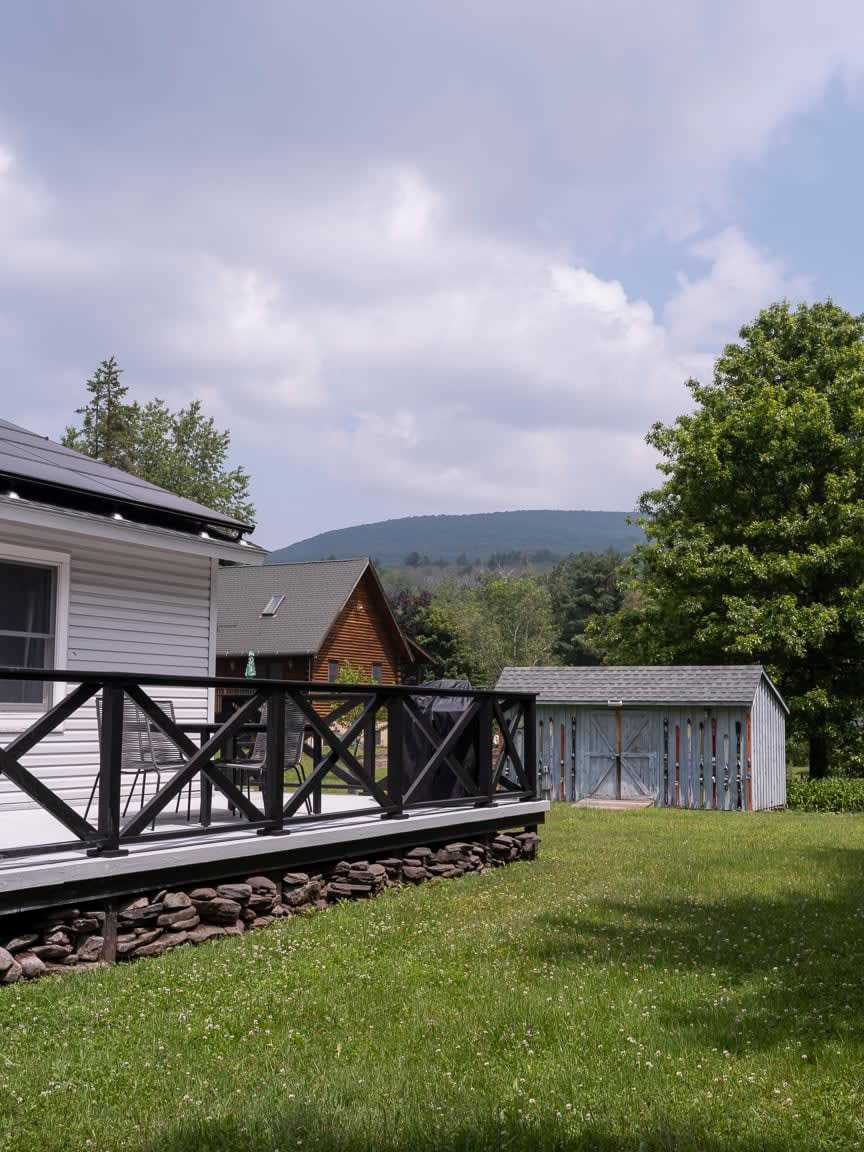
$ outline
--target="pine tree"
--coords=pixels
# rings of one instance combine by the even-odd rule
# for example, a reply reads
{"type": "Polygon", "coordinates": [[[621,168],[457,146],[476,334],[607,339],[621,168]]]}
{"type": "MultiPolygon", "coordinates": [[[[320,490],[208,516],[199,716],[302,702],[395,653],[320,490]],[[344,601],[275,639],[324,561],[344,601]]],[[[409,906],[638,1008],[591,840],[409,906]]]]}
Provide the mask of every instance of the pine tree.
{"type": "Polygon", "coordinates": [[[67,426],[63,439],[63,444],[114,467],[129,471],[134,469],[135,446],[139,413],[138,406],[125,400],[128,389],[120,380],[122,372],[113,355],[101,363],[86,385],[91,398],[83,407],[76,409],[76,414],[82,417],[81,428],[67,426]]]}

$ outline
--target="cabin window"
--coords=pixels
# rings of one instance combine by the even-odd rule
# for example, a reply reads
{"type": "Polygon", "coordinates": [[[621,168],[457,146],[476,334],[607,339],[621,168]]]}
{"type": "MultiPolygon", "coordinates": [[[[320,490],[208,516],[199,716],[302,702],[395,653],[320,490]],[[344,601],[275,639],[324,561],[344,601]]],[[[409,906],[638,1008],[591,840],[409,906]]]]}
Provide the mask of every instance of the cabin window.
{"type": "MultiPolygon", "coordinates": [[[[66,584],[66,557],[58,563],[30,562],[24,549],[11,551],[5,547],[0,557],[0,666],[45,670],[65,665],[65,599],[63,603],[62,633],[58,628],[58,608],[61,583],[66,584]]],[[[4,713],[41,711],[52,702],[53,685],[26,680],[0,680],[0,708],[4,713]]]]}
{"type": "Polygon", "coordinates": [[[371,666],[372,681],[375,683],[380,683],[382,679],[382,667],[381,663],[374,662],[371,666]]]}
{"type": "Polygon", "coordinates": [[[340,663],[336,660],[330,660],[328,663],[328,676],[329,682],[334,683],[338,680],[340,669],[340,663]]]}

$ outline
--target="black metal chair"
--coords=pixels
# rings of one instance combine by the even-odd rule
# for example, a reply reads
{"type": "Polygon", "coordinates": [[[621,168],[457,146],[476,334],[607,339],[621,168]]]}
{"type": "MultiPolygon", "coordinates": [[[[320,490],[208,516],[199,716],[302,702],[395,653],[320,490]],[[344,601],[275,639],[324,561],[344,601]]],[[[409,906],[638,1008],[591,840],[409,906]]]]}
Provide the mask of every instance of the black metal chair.
{"type": "MultiPolygon", "coordinates": [[[[306,724],[305,716],[296,703],[286,694],[285,701],[285,732],[283,772],[296,775],[299,788],[307,779],[302,764],[303,740],[306,724]]],[[[266,771],[267,735],[264,731],[256,734],[250,757],[246,759],[238,759],[221,762],[220,767],[230,770],[251,799],[251,783],[256,783],[262,790],[266,771]]],[[[267,724],[267,704],[261,708],[261,724],[267,724]]],[[[307,797],[305,804],[308,814],[312,812],[311,798],[307,797]]]]}
{"type": "MultiPolygon", "coordinates": [[[[141,780],[141,807],[144,808],[148,775],[156,777],[156,793],[161,789],[162,772],[174,773],[185,765],[186,760],[171,739],[149,719],[147,715],[131,700],[124,696],[121,762],[121,775],[132,775],[133,779],[122,813],[125,818],[139,779],[141,780]]],[[[169,700],[156,700],[156,704],[174,721],[174,703],[169,700]]],[[[84,815],[87,820],[97,790],[99,778],[97,773],[84,815]]],[[[102,725],[102,699],[96,698],[97,724],[101,741],[102,725]]],[[[187,820],[191,814],[191,782],[187,800],[187,820]]],[[[175,811],[179,811],[180,795],[178,795],[175,811]]]]}

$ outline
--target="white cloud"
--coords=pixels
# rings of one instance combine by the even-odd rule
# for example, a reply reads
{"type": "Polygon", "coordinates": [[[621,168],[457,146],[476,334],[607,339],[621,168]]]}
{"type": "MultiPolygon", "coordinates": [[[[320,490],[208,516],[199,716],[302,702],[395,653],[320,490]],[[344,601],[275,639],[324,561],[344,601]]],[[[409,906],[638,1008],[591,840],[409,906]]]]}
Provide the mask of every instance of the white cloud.
{"type": "Polygon", "coordinates": [[[808,286],[732,228],[692,245],[688,256],[706,267],[702,277],[682,277],[660,321],[646,302],[629,297],[622,283],[601,278],[552,249],[470,231],[448,218],[446,198],[417,172],[399,169],[375,175],[317,210],[282,216],[282,237],[288,248],[296,235],[295,260],[280,271],[221,268],[196,277],[200,295],[188,294],[188,313],[170,334],[172,353],[229,375],[239,372],[264,421],[289,407],[304,432],[295,438],[297,455],[377,493],[398,489],[412,508],[535,505],[627,506],[651,478],[651,456],[642,439],[652,420],[673,417],[687,401],[683,380],[710,367],[710,354],[735,335],[738,324],[781,295],[805,295],[808,286]],[[350,255],[350,278],[342,284],[333,257],[339,250],[350,255]],[[402,215],[406,187],[410,228],[387,226],[402,215]],[[377,238],[369,264],[357,260],[372,235],[377,238]],[[322,253],[308,244],[309,233],[328,238],[322,253]],[[319,290],[304,301],[303,285],[319,284],[319,290]]]}
{"type": "Polygon", "coordinates": [[[712,238],[691,245],[691,254],[708,268],[703,275],[695,279],[680,274],[678,292],[666,303],[665,318],[672,339],[677,346],[701,352],[716,352],[725,342],[734,338],[740,326],[769,302],[786,297],[796,302],[810,295],[813,287],[805,276],[790,273],[779,260],[773,258],[753,244],[736,229],[730,227],[712,238]]]}

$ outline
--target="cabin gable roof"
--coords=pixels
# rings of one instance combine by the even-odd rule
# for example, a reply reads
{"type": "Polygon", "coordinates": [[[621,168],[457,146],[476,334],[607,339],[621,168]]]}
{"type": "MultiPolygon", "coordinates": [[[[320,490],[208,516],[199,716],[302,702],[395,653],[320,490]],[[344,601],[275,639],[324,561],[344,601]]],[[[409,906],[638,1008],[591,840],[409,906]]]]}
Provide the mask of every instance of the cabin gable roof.
{"type": "Polygon", "coordinates": [[[314,655],[320,651],[349,601],[365,577],[370,583],[370,591],[378,602],[404,654],[410,659],[410,652],[368,556],[355,559],[267,565],[259,567],[237,566],[220,570],[217,596],[218,608],[217,651],[219,655],[237,655],[252,651],[261,655],[314,655]],[[263,614],[269,603],[280,598],[277,609],[270,615],[263,614]]]}

